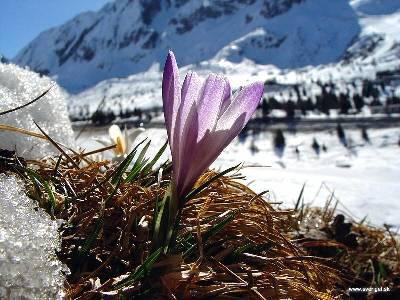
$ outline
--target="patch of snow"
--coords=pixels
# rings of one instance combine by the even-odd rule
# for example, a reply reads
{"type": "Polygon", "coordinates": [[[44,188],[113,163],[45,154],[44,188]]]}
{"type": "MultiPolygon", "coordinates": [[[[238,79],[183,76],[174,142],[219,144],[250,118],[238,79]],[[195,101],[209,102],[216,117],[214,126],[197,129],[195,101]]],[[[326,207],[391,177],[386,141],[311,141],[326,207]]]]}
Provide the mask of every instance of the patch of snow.
{"type": "MultiPolygon", "coordinates": [[[[246,168],[241,172],[248,178],[244,182],[257,192],[268,190],[271,200],[282,202],[284,207],[293,207],[297,199],[303,184],[306,183],[304,194],[305,203],[311,203],[317,206],[324,206],[332,191],[339,201],[338,210],[349,213],[359,220],[366,216],[369,223],[376,225],[387,223],[400,227],[400,222],[398,217],[400,213],[400,204],[398,200],[400,189],[398,182],[400,175],[400,163],[399,148],[400,131],[399,127],[390,129],[369,129],[368,132],[371,143],[367,143],[362,139],[361,130],[345,130],[346,137],[349,147],[344,147],[339,140],[335,131],[306,132],[290,133],[285,132],[286,146],[281,159],[276,155],[272,144],[273,133],[267,132],[254,136],[249,136],[243,143],[237,138],[222,152],[212,167],[223,170],[242,162],[253,167],[246,168]],[[317,140],[319,144],[327,146],[327,153],[321,149],[318,156],[312,148],[313,137],[317,140]],[[257,151],[251,152],[251,144],[256,145],[257,151]],[[295,151],[296,146],[299,150],[299,157],[295,151]]],[[[147,156],[152,157],[167,139],[165,129],[148,129],[139,137],[138,142],[147,137],[152,140],[147,156]]],[[[101,131],[93,132],[87,131],[77,142],[89,151],[102,146],[89,141],[88,136],[103,136],[107,134],[101,131]]],[[[169,149],[161,158],[160,163],[170,156],[169,149]]]]}
{"type": "Polygon", "coordinates": [[[24,186],[16,177],[0,174],[0,299],[63,299],[62,291],[65,278],[63,272],[67,270],[57,258],[55,252],[60,246],[57,222],[51,220],[50,216],[43,210],[37,207],[33,200],[27,197],[24,192],[24,186]]]}
{"type": "MultiPolygon", "coordinates": [[[[0,116],[0,124],[10,125],[16,127],[40,133],[33,121],[36,121],[39,125],[51,138],[68,146],[74,146],[73,134],[66,107],[65,94],[56,84],[46,77],[41,77],[35,73],[12,64],[0,64],[0,112],[8,110],[22,105],[34,99],[52,86],[51,90],[42,98],[34,103],[19,110],[0,116]]],[[[46,141],[33,137],[13,132],[0,131],[0,148],[17,151],[18,155],[28,158],[42,158],[47,155],[56,153],[54,147],[46,141]]]]}

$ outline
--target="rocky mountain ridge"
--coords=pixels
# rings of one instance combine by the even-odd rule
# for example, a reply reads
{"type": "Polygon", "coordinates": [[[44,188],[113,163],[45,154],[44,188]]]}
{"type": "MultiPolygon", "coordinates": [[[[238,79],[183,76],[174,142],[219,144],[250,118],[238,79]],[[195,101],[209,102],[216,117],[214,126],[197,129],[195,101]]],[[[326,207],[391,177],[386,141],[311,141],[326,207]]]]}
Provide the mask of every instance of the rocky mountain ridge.
{"type": "MultiPolygon", "coordinates": [[[[23,49],[13,60],[17,64],[27,66],[40,73],[55,77],[59,84],[72,93],[80,92],[104,80],[112,78],[121,78],[146,71],[153,67],[159,70],[168,49],[173,49],[178,57],[180,65],[196,65],[210,61],[240,63],[248,61],[258,65],[271,65],[281,69],[299,68],[337,62],[343,57],[353,60],[351,47],[358,47],[362,30],[359,23],[360,17],[352,2],[364,0],[319,0],[206,0],[202,1],[186,0],[117,0],[106,4],[100,11],[83,13],[63,25],[44,32],[23,49]]],[[[396,5],[390,12],[396,11],[396,5]]],[[[379,44],[380,37],[375,37],[379,44]]]]}

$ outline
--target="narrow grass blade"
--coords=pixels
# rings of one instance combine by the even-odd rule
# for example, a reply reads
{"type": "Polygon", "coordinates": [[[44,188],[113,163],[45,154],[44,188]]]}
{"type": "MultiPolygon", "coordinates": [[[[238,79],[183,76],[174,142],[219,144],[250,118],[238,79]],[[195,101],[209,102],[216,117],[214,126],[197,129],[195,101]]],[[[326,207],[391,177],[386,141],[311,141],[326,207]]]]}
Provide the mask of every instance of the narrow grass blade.
{"type": "Polygon", "coordinates": [[[154,165],[159,159],[164,152],[168,144],[168,142],[165,142],[164,144],[159,150],[154,157],[143,169],[143,174],[146,174],[151,171],[151,170],[154,165]]]}
{"type": "Polygon", "coordinates": [[[46,191],[49,197],[49,199],[52,211],[54,211],[54,210],[56,206],[56,199],[52,189],[49,183],[49,182],[44,180],[43,184],[46,191]]]}
{"type": "Polygon", "coordinates": [[[120,282],[115,286],[116,289],[120,289],[124,287],[128,286],[140,279],[146,276],[151,270],[154,264],[158,259],[162,252],[162,248],[159,248],[151,254],[149,256],[143,263],[143,264],[139,266],[135,272],[120,282]]]}
{"type": "MultiPolygon", "coordinates": [[[[39,194],[43,194],[42,193],[38,184],[39,183],[43,186],[49,198],[50,211],[53,212],[55,208],[56,204],[56,199],[52,189],[48,181],[47,181],[38,174],[33,170],[26,167],[25,171],[31,179],[34,184],[35,188],[39,194]]],[[[52,212],[52,216],[54,216],[53,214],[52,212]]]]}
{"type": "Polygon", "coordinates": [[[111,179],[111,183],[114,184],[116,184],[122,177],[124,173],[132,161],[134,157],[136,154],[136,149],[133,149],[128,155],[119,165],[117,168],[115,173],[111,179]]]}
{"type": "Polygon", "coordinates": [[[47,139],[44,135],[28,130],[12,126],[4,124],[0,124],[0,130],[7,131],[16,132],[21,134],[36,137],[44,140],[48,140],[47,139]]]}
{"type": "Polygon", "coordinates": [[[159,204],[157,205],[158,210],[155,212],[156,218],[154,219],[153,232],[152,245],[153,243],[153,249],[156,249],[163,246],[167,234],[168,228],[169,212],[168,207],[169,209],[169,202],[171,201],[170,196],[168,191],[159,204]]]}
{"type": "Polygon", "coordinates": [[[89,252],[93,244],[93,243],[97,238],[102,228],[104,223],[103,210],[102,208],[101,212],[102,211],[98,219],[95,224],[95,228],[93,232],[89,235],[87,239],[86,238],[84,244],[79,252],[79,257],[82,258],[86,256],[89,252]]]}
{"type": "Polygon", "coordinates": [[[136,154],[138,147],[147,139],[145,139],[142,141],[137,145],[134,148],[124,160],[125,161],[122,161],[116,170],[111,180],[111,183],[116,184],[122,177],[126,170],[129,166],[131,163],[133,159],[136,154]]]}
{"type": "Polygon", "coordinates": [[[134,179],[136,178],[136,177],[143,168],[147,161],[144,157],[150,145],[150,142],[152,141],[148,141],[146,145],[143,148],[140,153],[131,170],[128,174],[126,179],[125,182],[130,182],[134,179]]]}
{"type": "Polygon", "coordinates": [[[13,112],[28,106],[32,104],[45,96],[51,89],[54,85],[53,83],[47,90],[46,90],[41,94],[32,100],[20,106],[1,112],[0,111],[0,116],[3,115],[13,112]]]}
{"type": "Polygon", "coordinates": [[[34,123],[42,133],[51,143],[53,145],[71,162],[74,166],[76,169],[80,169],[77,163],[61,148],[46,132],[34,121],[33,121],[34,123]]]}
{"type": "Polygon", "coordinates": [[[80,252],[80,256],[83,257],[87,255],[91,248],[93,243],[97,238],[103,226],[104,222],[104,215],[105,205],[116,193],[122,182],[122,177],[120,177],[120,178],[113,190],[107,197],[104,201],[101,208],[99,217],[95,224],[95,229],[92,234],[90,234],[88,238],[85,241],[81,251],[80,252]]]}
{"type": "Polygon", "coordinates": [[[241,163],[233,167],[227,169],[215,175],[197,188],[193,190],[185,197],[185,201],[187,201],[193,198],[201,192],[207,187],[214,181],[237,168],[241,165],[241,163]]]}
{"type": "Polygon", "coordinates": [[[295,206],[294,211],[297,211],[300,204],[301,200],[303,196],[304,191],[306,183],[304,183],[301,190],[299,195],[295,206]]]}
{"type": "Polygon", "coordinates": [[[115,149],[117,145],[115,144],[112,145],[103,147],[104,148],[101,148],[88,152],[82,154],[81,157],[85,157],[90,155],[99,153],[109,150],[115,149]]]}

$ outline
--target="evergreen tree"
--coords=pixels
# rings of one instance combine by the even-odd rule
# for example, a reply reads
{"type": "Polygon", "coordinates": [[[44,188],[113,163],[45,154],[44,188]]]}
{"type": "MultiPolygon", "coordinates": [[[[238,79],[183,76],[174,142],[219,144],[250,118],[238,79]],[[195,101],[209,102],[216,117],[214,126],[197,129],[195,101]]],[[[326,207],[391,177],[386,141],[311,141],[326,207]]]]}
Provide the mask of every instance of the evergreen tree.
{"type": "Polygon", "coordinates": [[[289,119],[293,119],[295,116],[295,105],[293,101],[291,100],[290,100],[286,102],[285,107],[286,117],[289,119]]]}
{"type": "Polygon", "coordinates": [[[319,111],[329,116],[330,112],[329,113],[329,108],[327,100],[327,98],[322,95],[318,95],[316,101],[316,106],[319,111]]]}
{"type": "Polygon", "coordinates": [[[360,112],[363,107],[365,104],[363,98],[364,97],[362,97],[358,94],[354,94],[353,99],[354,104],[357,111],[360,112]]]}
{"type": "Polygon", "coordinates": [[[349,100],[348,94],[341,93],[339,99],[339,103],[340,113],[343,114],[348,114],[348,113],[351,108],[351,104],[349,100]]]}
{"type": "Polygon", "coordinates": [[[273,144],[275,152],[279,157],[282,157],[286,145],[285,138],[281,129],[278,129],[275,133],[274,139],[273,140],[273,144]]]}
{"type": "Polygon", "coordinates": [[[370,106],[382,106],[382,105],[381,101],[377,98],[374,98],[372,102],[371,101],[370,106]]]}
{"type": "Polygon", "coordinates": [[[319,156],[320,152],[320,146],[316,138],[314,136],[313,141],[312,145],[311,145],[315,153],[319,156]]]}
{"type": "Polygon", "coordinates": [[[346,147],[347,147],[347,141],[345,133],[343,127],[342,128],[341,124],[338,124],[336,129],[338,137],[341,143],[346,147]]]}
{"type": "Polygon", "coordinates": [[[370,140],[366,127],[363,126],[361,129],[361,132],[362,138],[365,142],[370,143],[370,140]]]}
{"type": "Polygon", "coordinates": [[[275,97],[271,97],[268,102],[270,107],[270,109],[282,109],[282,104],[278,101],[277,101],[275,97]]]}
{"type": "Polygon", "coordinates": [[[298,161],[300,158],[300,151],[297,145],[295,148],[295,153],[298,161]]]}
{"type": "Polygon", "coordinates": [[[259,148],[255,145],[255,141],[253,138],[250,145],[250,150],[252,155],[253,155],[259,152],[259,148]]]}
{"type": "Polygon", "coordinates": [[[270,111],[270,106],[267,99],[265,98],[263,98],[261,106],[262,110],[262,114],[264,117],[269,115],[270,111]]]}

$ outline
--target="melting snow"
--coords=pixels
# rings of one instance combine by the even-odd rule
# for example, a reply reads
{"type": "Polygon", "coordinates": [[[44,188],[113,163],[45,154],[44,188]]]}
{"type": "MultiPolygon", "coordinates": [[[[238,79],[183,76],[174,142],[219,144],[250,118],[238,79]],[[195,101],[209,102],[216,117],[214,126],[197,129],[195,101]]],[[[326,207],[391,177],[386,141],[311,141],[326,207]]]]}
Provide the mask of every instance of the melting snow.
{"type": "Polygon", "coordinates": [[[52,221],[49,215],[43,209],[38,209],[34,201],[25,195],[23,185],[13,176],[8,176],[0,173],[0,299],[61,299],[64,281],[63,266],[56,256],[55,251],[60,245],[56,221],[52,221]]]}
{"type": "MultiPolygon", "coordinates": [[[[22,105],[32,100],[41,94],[51,86],[53,86],[47,95],[33,104],[24,108],[2,116],[0,116],[0,124],[4,124],[40,133],[32,120],[37,122],[41,128],[55,140],[69,146],[74,145],[73,134],[67,112],[64,93],[56,84],[45,77],[41,77],[37,74],[26,69],[21,68],[12,64],[0,64],[0,112],[22,105]]],[[[0,131],[0,148],[12,150],[17,150],[18,155],[28,158],[41,158],[46,155],[56,153],[55,148],[47,142],[37,138],[11,132],[0,131]]]]}

